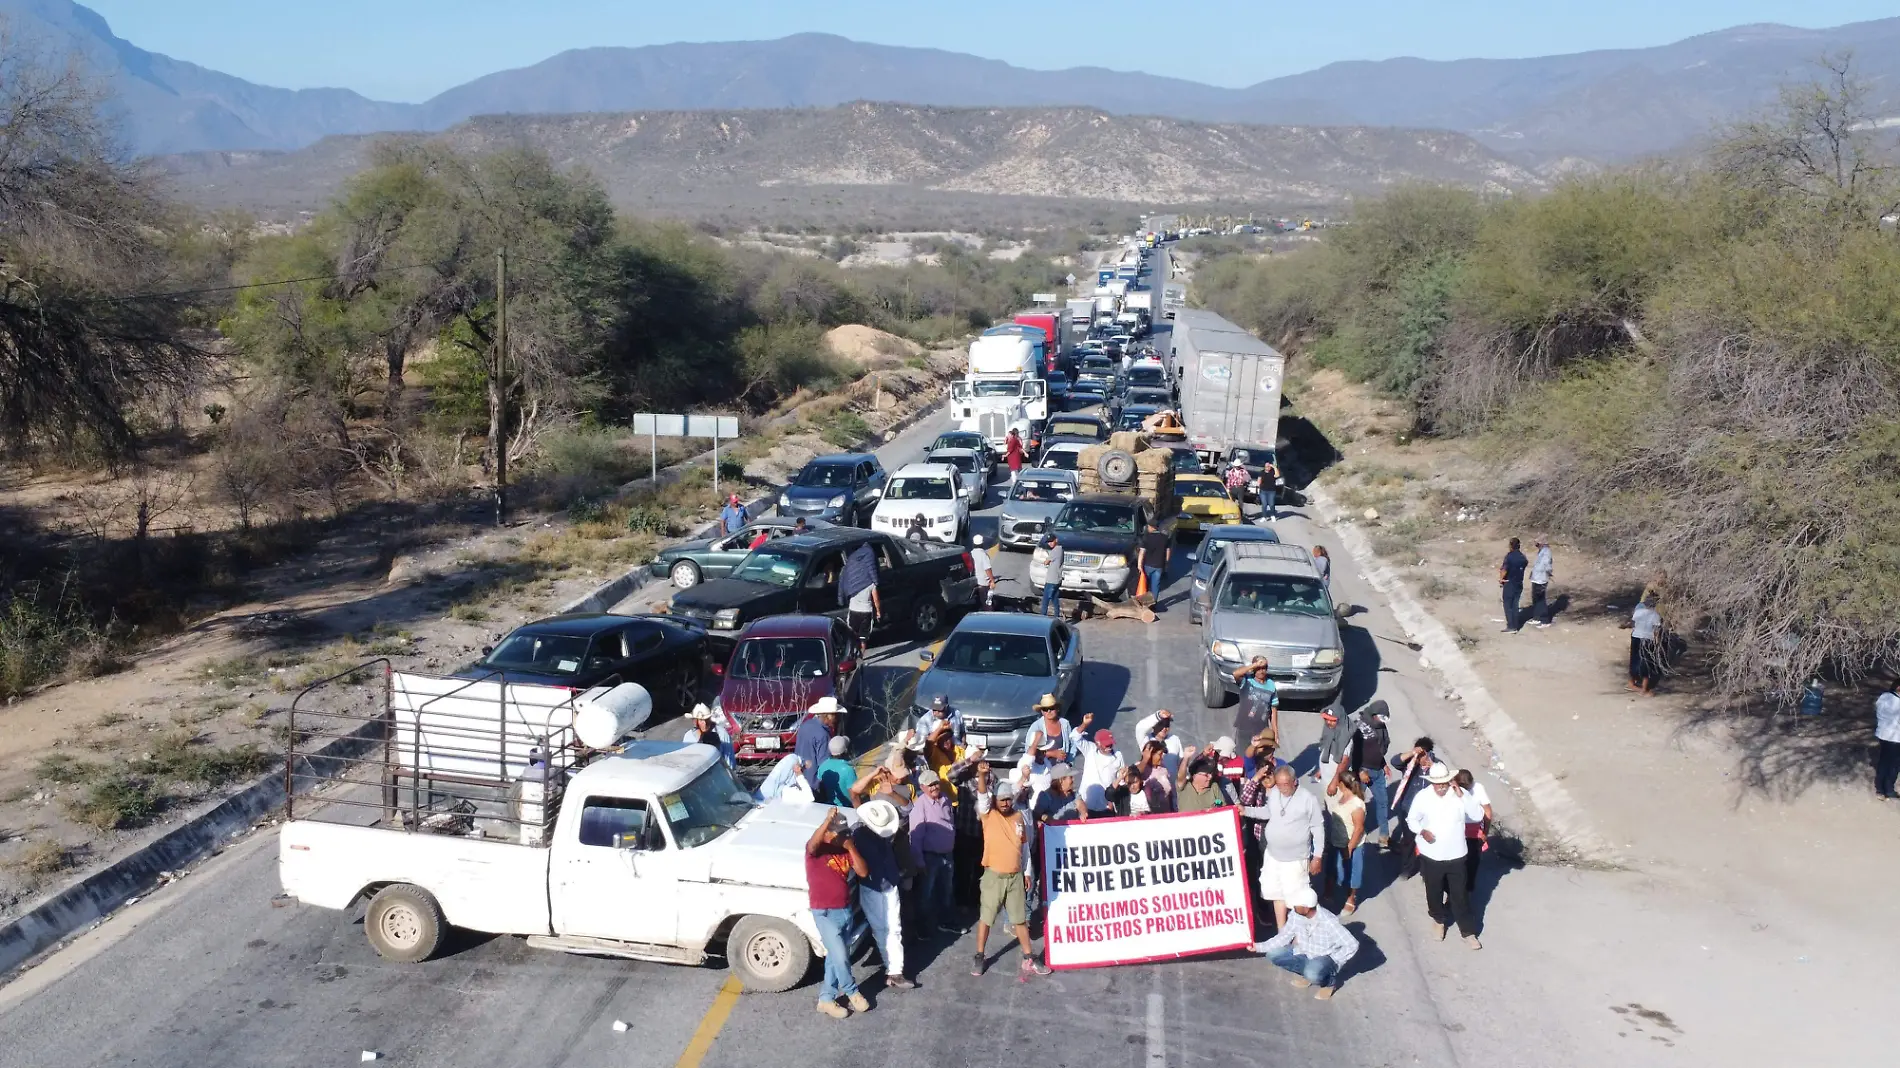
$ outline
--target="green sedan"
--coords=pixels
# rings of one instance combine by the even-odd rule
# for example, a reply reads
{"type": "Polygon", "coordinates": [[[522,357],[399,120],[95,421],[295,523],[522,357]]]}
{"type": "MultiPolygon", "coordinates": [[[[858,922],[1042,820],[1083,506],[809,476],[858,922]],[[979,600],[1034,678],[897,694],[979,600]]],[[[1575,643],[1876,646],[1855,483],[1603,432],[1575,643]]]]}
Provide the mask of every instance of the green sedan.
{"type": "MultiPolygon", "coordinates": [[[[792,534],[799,520],[785,517],[770,517],[756,520],[733,535],[690,540],[664,549],[648,564],[652,576],[670,578],[673,585],[682,589],[694,586],[703,581],[726,576],[748,555],[761,533],[769,541],[792,534]]],[[[833,525],[823,520],[808,519],[803,521],[807,529],[818,529],[833,525]]]]}

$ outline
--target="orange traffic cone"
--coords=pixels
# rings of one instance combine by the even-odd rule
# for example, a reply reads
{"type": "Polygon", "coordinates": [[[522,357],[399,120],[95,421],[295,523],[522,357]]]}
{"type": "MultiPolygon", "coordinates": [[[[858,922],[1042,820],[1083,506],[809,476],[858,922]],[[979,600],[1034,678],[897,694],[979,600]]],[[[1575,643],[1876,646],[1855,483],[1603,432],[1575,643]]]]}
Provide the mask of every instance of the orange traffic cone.
{"type": "Polygon", "coordinates": [[[1137,600],[1147,597],[1149,593],[1147,582],[1145,569],[1138,568],[1139,575],[1137,588],[1135,592],[1135,596],[1137,600]]]}

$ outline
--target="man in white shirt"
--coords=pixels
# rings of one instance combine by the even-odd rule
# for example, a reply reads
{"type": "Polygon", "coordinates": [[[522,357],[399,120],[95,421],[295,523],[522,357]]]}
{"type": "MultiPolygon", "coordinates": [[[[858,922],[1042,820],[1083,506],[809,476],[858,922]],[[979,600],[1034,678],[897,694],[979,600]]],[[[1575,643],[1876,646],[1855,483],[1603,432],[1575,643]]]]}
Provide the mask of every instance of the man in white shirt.
{"type": "Polygon", "coordinates": [[[1548,601],[1548,586],[1554,574],[1554,561],[1547,537],[1539,536],[1535,541],[1536,551],[1529,572],[1531,592],[1530,619],[1538,628],[1547,628],[1551,625],[1548,601]]]}
{"type": "Polygon", "coordinates": [[[1481,822],[1485,816],[1474,795],[1452,789],[1456,771],[1447,762],[1434,763],[1427,774],[1428,786],[1413,799],[1405,821],[1416,837],[1420,869],[1425,888],[1427,907],[1439,939],[1443,939],[1449,924],[1455,921],[1468,946],[1474,950],[1481,949],[1469,903],[1469,879],[1464,859],[1467,853],[1466,824],[1481,822]]]}
{"type": "Polygon", "coordinates": [[[1628,689],[1638,690],[1646,696],[1652,695],[1660,668],[1660,649],[1658,641],[1663,619],[1655,608],[1653,597],[1642,600],[1633,610],[1631,620],[1626,626],[1632,632],[1628,689]]]}
{"type": "Polygon", "coordinates": [[[1876,729],[1875,733],[1879,750],[1876,769],[1875,788],[1878,797],[1888,800],[1900,800],[1900,794],[1896,794],[1896,779],[1900,777],[1900,676],[1890,683],[1887,693],[1882,694],[1875,702],[1876,729]]]}
{"type": "Polygon", "coordinates": [[[1071,732],[1071,753],[1080,753],[1082,758],[1081,771],[1078,780],[1082,801],[1092,816],[1111,817],[1117,814],[1106,792],[1120,777],[1127,764],[1125,756],[1115,748],[1114,737],[1109,730],[1096,731],[1092,739],[1087,735],[1094,716],[1086,713],[1080,724],[1071,732]]]}
{"type": "Polygon", "coordinates": [[[972,537],[971,556],[980,609],[989,610],[991,606],[991,599],[996,582],[989,550],[985,549],[983,537],[979,534],[972,537]]]}

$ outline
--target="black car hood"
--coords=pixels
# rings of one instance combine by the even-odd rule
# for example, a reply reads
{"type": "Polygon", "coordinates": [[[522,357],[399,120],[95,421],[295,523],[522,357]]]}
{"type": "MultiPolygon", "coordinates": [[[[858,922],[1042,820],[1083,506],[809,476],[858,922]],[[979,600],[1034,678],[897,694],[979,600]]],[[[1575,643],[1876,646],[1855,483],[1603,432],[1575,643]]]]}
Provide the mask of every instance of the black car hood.
{"type": "Polygon", "coordinates": [[[676,610],[689,607],[712,612],[726,608],[742,607],[767,599],[792,599],[795,589],[727,578],[720,578],[704,582],[675,594],[671,602],[676,610]]]}
{"type": "Polygon", "coordinates": [[[1064,552],[1103,553],[1128,552],[1135,544],[1138,536],[1134,533],[1120,534],[1110,534],[1055,530],[1064,552]]]}

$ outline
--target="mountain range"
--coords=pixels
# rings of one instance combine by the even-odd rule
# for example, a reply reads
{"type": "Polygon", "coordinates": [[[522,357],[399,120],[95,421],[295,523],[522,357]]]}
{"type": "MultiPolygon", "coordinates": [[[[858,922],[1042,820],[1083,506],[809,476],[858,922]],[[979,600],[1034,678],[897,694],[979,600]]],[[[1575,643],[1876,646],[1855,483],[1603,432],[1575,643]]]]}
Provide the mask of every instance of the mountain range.
{"type": "MultiPolygon", "coordinates": [[[[1504,160],[1466,136],[1449,131],[1195,123],[1171,118],[1119,116],[1088,108],[950,108],[859,102],[832,108],[664,111],[482,116],[457,124],[438,136],[467,152],[527,145],[546,152],[560,165],[587,171],[623,206],[702,218],[802,191],[850,188],[858,200],[884,189],[891,194],[972,194],[1114,202],[1319,206],[1405,182],[1427,181],[1500,191],[1529,191],[1543,184],[1534,172],[1504,160]]],[[[277,216],[320,207],[346,178],[364,166],[377,135],[335,136],[296,152],[177,154],[159,160],[183,197],[208,205],[234,205],[277,216]]]]}
{"type": "Polygon", "coordinates": [[[1569,157],[1613,161],[1682,149],[1711,130],[1772,102],[1779,84],[1806,78],[1820,55],[1850,50],[1875,93],[1871,102],[1882,115],[1900,114],[1900,17],[1819,30],[1760,24],[1713,32],[1661,47],[1517,59],[1353,61],[1235,89],[1096,67],[1044,72],[942,50],[872,45],[817,33],[767,41],[575,49],[526,67],[488,74],[418,104],[375,101],[345,89],[287,90],[263,86],[145,50],[114,35],[103,17],[71,0],[0,0],[14,37],[79,55],[115,89],[133,148],[151,154],[213,150],[298,149],[332,134],[442,130],[477,115],[829,107],[863,99],[942,107],[1086,106],[1117,115],[1155,115],[1203,122],[1290,125],[1422,127],[1458,131],[1527,163],[1542,164],[1569,157]]]}

